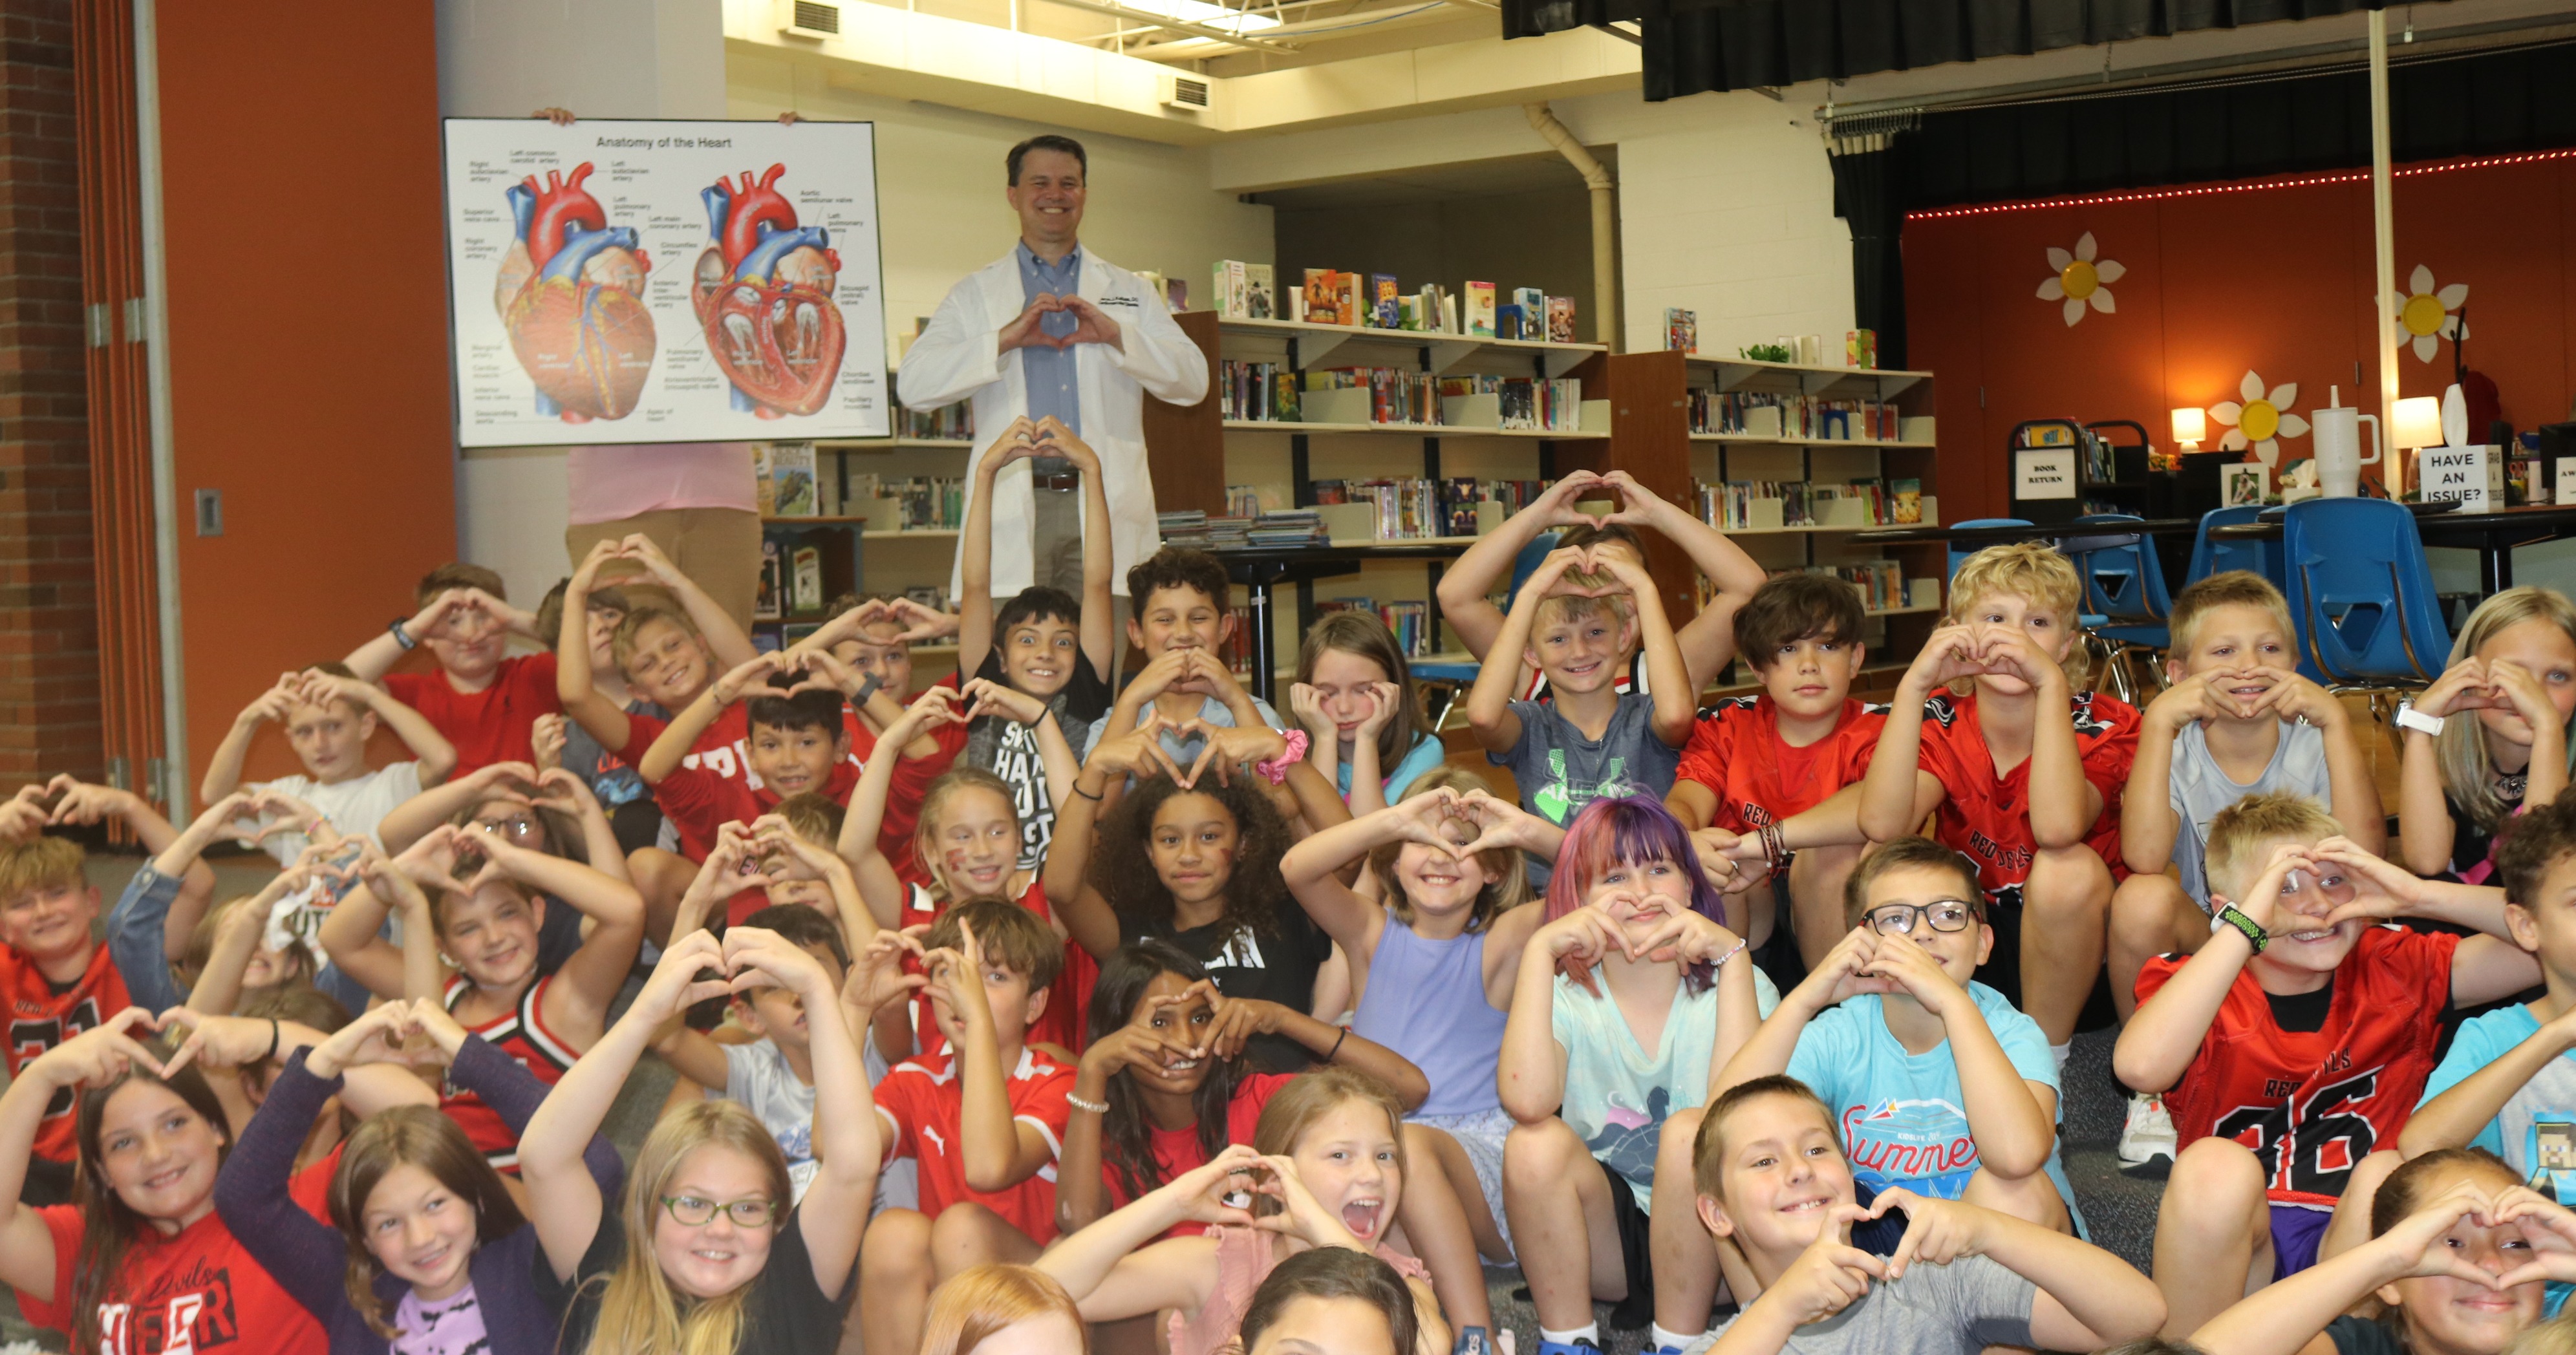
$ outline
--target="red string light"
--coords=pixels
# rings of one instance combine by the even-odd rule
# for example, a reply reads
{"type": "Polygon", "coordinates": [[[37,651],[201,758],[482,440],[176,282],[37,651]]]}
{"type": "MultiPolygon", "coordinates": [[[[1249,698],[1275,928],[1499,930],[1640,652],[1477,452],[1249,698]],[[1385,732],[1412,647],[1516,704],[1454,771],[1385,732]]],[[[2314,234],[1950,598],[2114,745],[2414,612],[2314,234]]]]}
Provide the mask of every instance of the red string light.
{"type": "MultiPolygon", "coordinates": [[[[2124,191],[1908,212],[1905,221],[1956,219],[2010,212],[2172,200],[2313,186],[2367,182],[2370,176],[2366,170],[2285,176],[2271,179],[2166,189],[2124,191]]],[[[2411,166],[2394,170],[2391,178],[2409,178],[2433,174],[2576,158],[2576,148],[2540,152],[2472,158],[2411,166]]]]}

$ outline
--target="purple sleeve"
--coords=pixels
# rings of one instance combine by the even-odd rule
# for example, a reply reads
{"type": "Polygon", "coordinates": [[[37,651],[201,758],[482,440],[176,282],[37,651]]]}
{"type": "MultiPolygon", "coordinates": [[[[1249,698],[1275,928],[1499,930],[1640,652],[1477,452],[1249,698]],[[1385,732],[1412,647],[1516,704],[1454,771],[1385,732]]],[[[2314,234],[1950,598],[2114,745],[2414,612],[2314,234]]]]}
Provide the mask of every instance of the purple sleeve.
{"type": "Polygon", "coordinates": [[[342,1088],[339,1078],[326,1082],[305,1069],[306,1050],[296,1050],[224,1163],[216,1182],[215,1203],[225,1226],[276,1283],[327,1328],[349,1304],[342,1282],[347,1266],[346,1246],[338,1230],[314,1218],[295,1202],[288,1190],[297,1155],[327,1100],[342,1088]]]}
{"type": "MultiPolygon", "coordinates": [[[[469,1034],[451,1064],[449,1077],[458,1086],[475,1094],[504,1121],[516,1141],[550,1089],[514,1060],[477,1035],[469,1034]]],[[[584,1152],[584,1160],[605,1199],[613,1203],[622,1185],[624,1164],[612,1143],[601,1134],[595,1132],[584,1152]]]]}

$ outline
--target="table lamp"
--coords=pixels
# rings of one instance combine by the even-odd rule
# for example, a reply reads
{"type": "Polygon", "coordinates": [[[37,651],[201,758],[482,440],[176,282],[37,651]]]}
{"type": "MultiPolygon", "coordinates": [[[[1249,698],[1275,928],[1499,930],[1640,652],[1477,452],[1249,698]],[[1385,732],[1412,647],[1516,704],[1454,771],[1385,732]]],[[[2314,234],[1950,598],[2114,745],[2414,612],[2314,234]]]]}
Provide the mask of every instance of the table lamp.
{"type": "Polygon", "coordinates": [[[2173,408],[2171,415],[2173,437],[2181,452],[2197,451],[2207,434],[2206,415],[2202,408],[2173,408]]]}
{"type": "MultiPolygon", "coordinates": [[[[2433,396],[2398,399],[2395,406],[2391,443],[2399,450],[2417,450],[2443,444],[2441,401],[2433,396]]],[[[2402,486],[2391,486],[2392,494],[2399,492],[2402,486]]]]}

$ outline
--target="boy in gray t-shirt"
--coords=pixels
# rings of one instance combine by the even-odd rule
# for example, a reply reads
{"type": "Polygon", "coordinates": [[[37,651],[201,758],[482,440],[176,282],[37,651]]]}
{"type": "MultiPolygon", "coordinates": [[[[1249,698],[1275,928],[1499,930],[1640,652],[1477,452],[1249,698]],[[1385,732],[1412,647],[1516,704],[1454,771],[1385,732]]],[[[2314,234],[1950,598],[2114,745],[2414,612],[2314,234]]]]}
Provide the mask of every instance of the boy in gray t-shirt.
{"type": "MultiPolygon", "coordinates": [[[[1523,809],[1562,827],[1593,799],[1645,794],[1659,798],[1670,788],[1697,715],[1682,657],[1654,582],[1627,550],[1559,548],[1548,555],[1520,588],[1468,699],[1468,721],[1492,763],[1512,769],[1523,809]],[[1516,652],[1546,676],[1550,697],[1542,702],[1512,700],[1516,652]],[[1632,652],[1642,643],[1651,696],[1615,690],[1632,652]]],[[[1545,862],[1531,870],[1533,888],[1545,889],[1545,862]]]]}
{"type": "Polygon", "coordinates": [[[2165,1303],[2151,1280],[2109,1252],[2042,1226],[1958,1201],[1926,1199],[1900,1187],[1880,1193],[1870,1207],[1858,1206],[1851,1169],[1827,1109],[1801,1082],[1778,1075],[1749,1080],[1719,1095],[1707,1106],[1693,1147],[1697,1214],[1713,1233],[1733,1241],[1761,1285],[1760,1295],[1726,1326],[1683,1347],[1691,1355],[1876,1355],[1971,1354],[1990,1344],[2089,1351],[2154,1334],[2165,1318],[2165,1303]],[[1885,1258],[1852,1244],[1853,1223],[1901,1212],[1907,1229],[1885,1258]]]}
{"type": "MultiPolygon", "coordinates": [[[[2137,752],[2122,801],[2122,851],[2130,874],[2114,893],[2107,948],[2113,994],[2122,1021],[2134,1011],[2136,976],[2154,955],[2196,952],[2210,935],[2204,862],[2207,825],[2217,812],[2247,795],[2282,790],[2316,799],[2367,850],[2378,854],[2385,846],[2385,821],[2372,773],[2341,701],[2295,671],[2297,636],[2285,599],[2270,582],[2248,571],[2229,571],[2201,580],[2176,595],[2169,618],[2168,688],[2143,710],[2137,752]]],[[[2172,1153],[2168,1132],[2154,1156],[2172,1153]]]]}

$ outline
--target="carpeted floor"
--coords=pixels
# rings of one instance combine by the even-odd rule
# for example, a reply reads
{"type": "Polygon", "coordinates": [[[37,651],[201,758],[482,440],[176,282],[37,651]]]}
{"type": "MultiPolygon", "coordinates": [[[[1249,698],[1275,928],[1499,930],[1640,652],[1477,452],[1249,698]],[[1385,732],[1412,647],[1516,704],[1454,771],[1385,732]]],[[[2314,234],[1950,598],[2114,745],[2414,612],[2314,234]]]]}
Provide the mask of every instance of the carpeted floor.
{"type": "MultiPolygon", "coordinates": [[[[2077,1036],[2064,1078],[2063,1163],[2094,1240],[2143,1269],[2148,1266],[2161,1182],[2129,1178],[2117,1171],[2114,1151],[2126,1103],[2110,1077],[2110,1058],[2115,1033],[2107,1028],[2077,1036]]],[[[631,1160],[670,1090],[673,1073],[649,1053],[625,1086],[606,1123],[606,1133],[631,1160]]],[[[1515,1334],[1520,1352],[1537,1350],[1537,1322],[1517,1268],[1489,1267],[1487,1273],[1497,1324],[1515,1334]]],[[[271,872],[260,858],[219,864],[219,898],[255,891],[271,872]]],[[[112,857],[92,857],[91,878],[102,891],[102,907],[111,906],[137,863],[112,857]]],[[[62,1349],[58,1333],[33,1331],[22,1321],[14,1302],[0,1307],[0,1344],[33,1338],[49,1350],[62,1349]]],[[[1645,1330],[1612,1330],[1606,1324],[1609,1309],[1600,1307],[1607,1355],[1632,1355],[1645,1347],[1645,1330]]]]}

